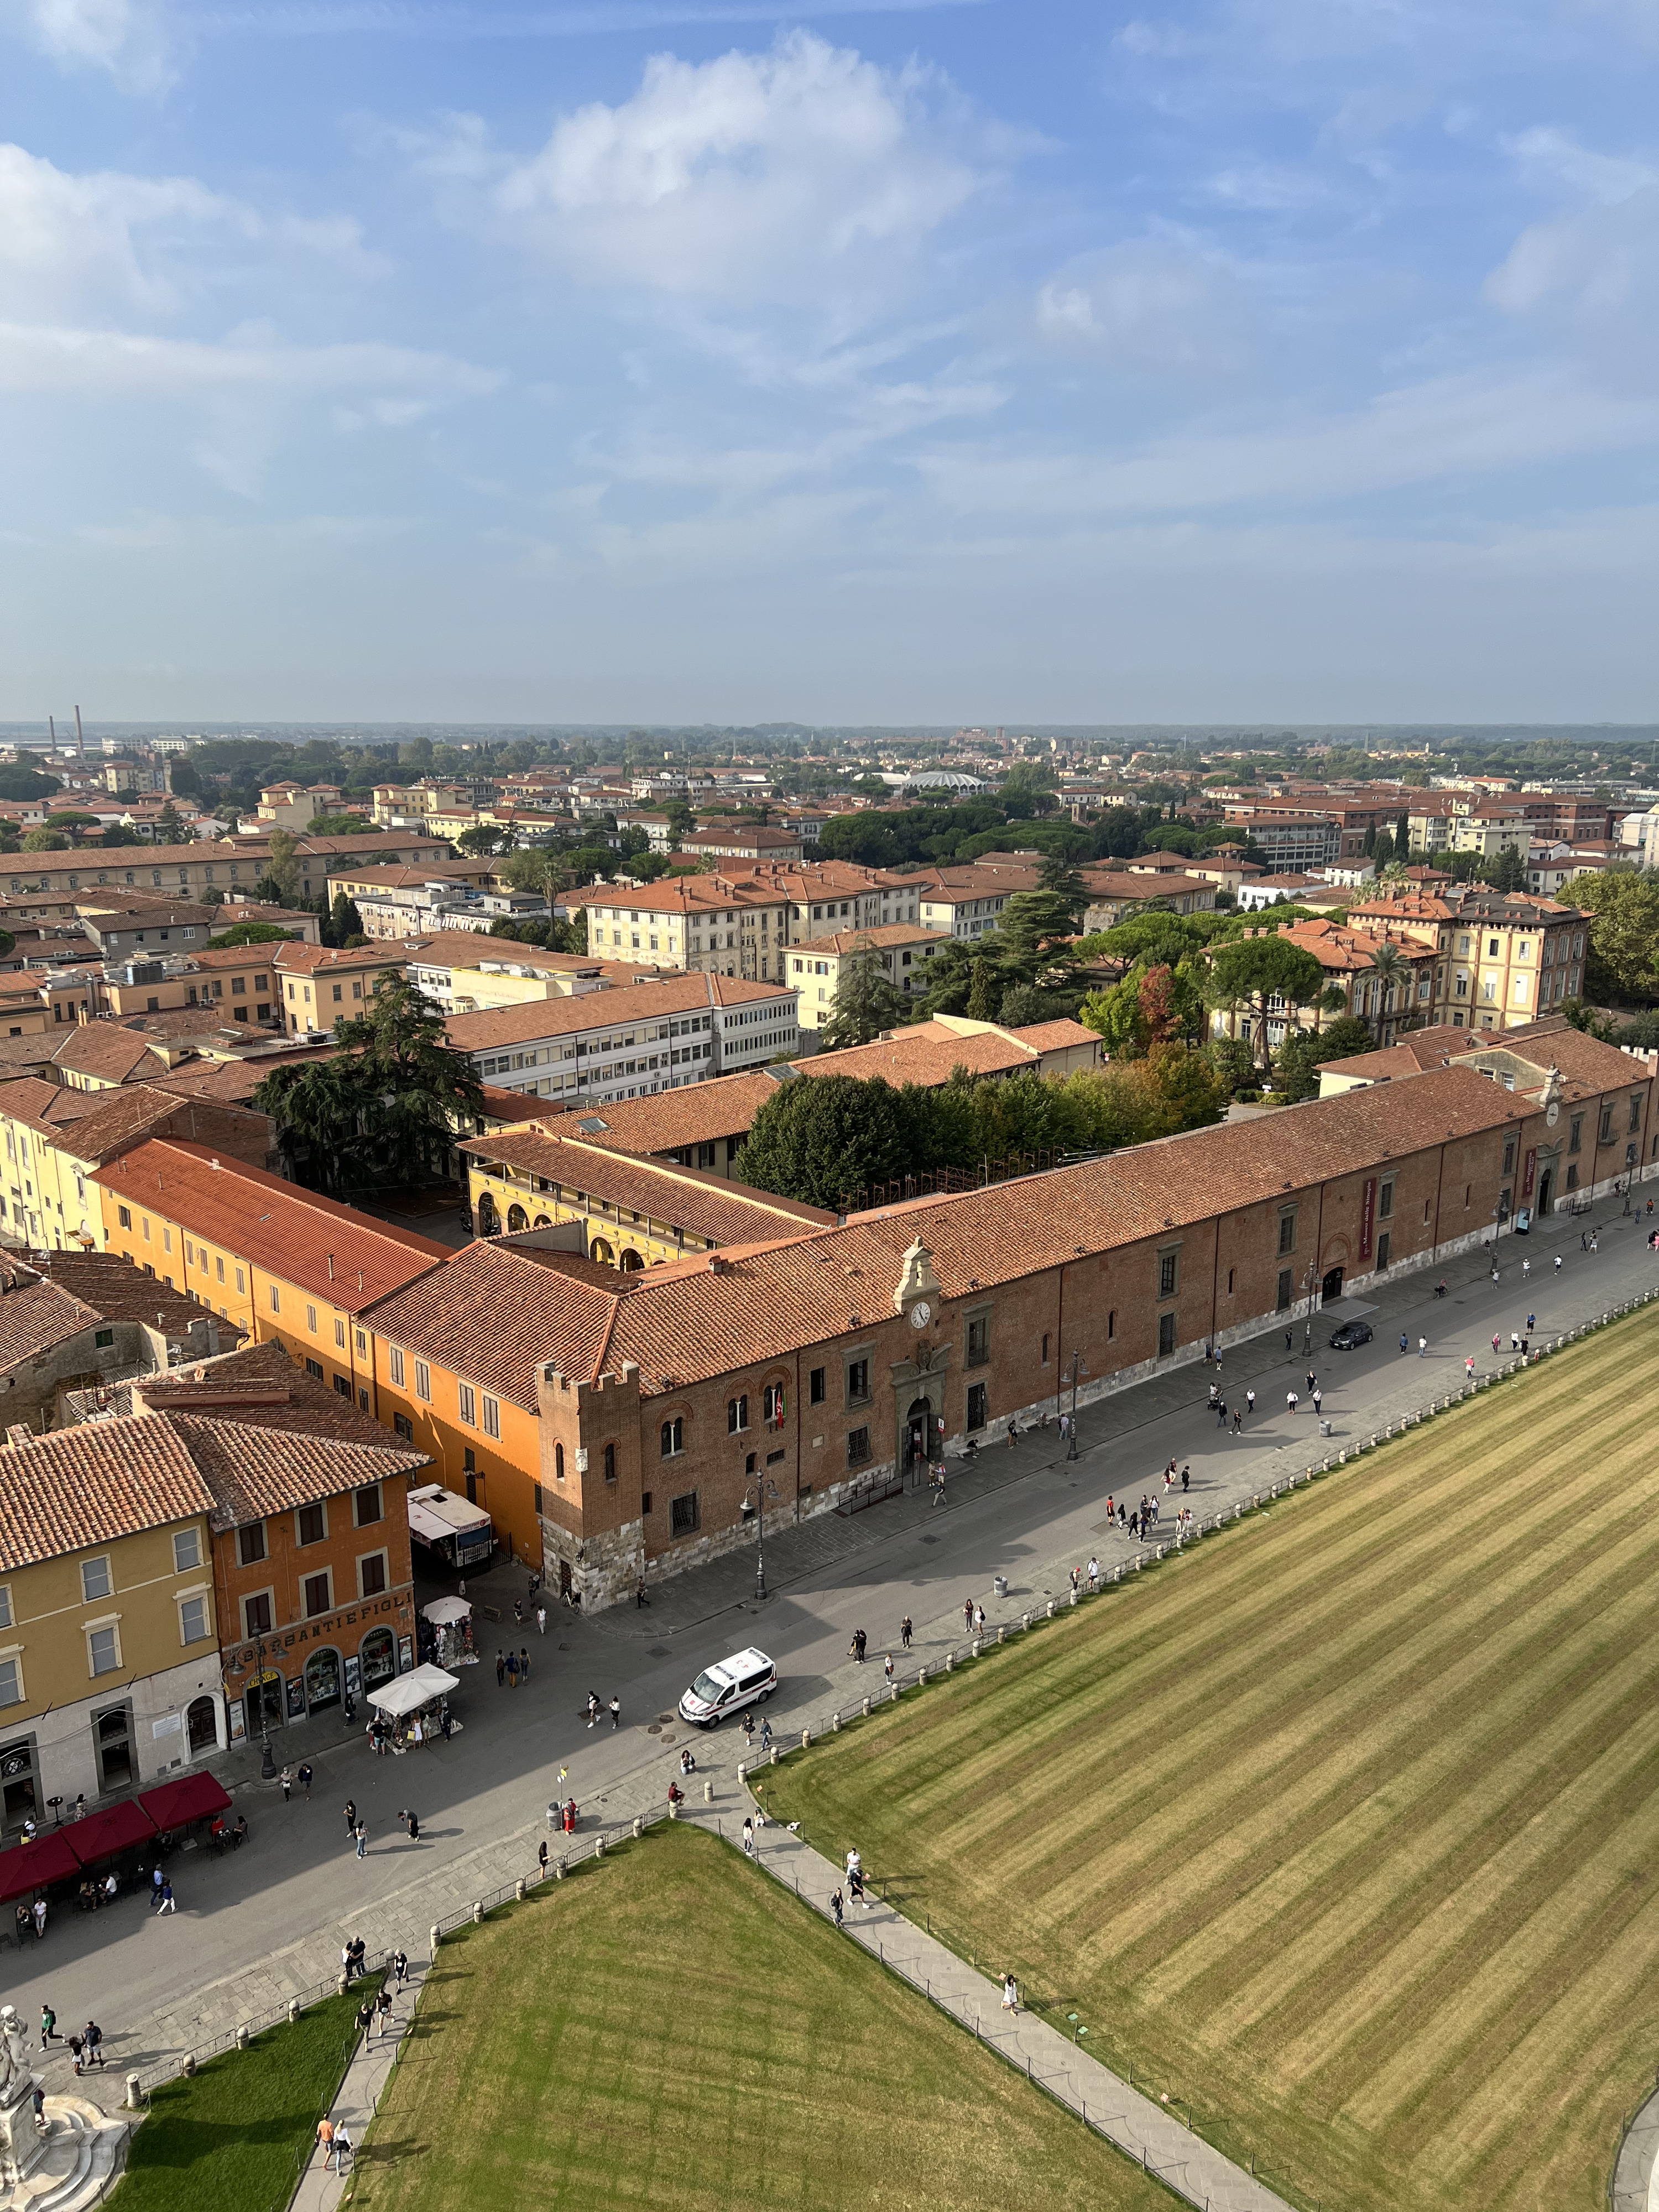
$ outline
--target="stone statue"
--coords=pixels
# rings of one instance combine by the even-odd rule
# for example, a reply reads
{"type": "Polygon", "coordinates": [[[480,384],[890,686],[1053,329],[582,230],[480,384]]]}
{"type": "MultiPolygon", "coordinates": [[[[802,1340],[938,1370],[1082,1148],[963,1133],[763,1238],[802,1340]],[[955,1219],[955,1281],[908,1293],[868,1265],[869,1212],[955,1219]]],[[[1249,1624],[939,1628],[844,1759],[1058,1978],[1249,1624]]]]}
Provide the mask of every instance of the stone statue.
{"type": "Polygon", "coordinates": [[[9,2004],[0,2008],[0,2100],[9,2100],[23,2089],[33,2088],[33,2075],[27,2055],[26,2034],[14,2007],[9,2004]]]}

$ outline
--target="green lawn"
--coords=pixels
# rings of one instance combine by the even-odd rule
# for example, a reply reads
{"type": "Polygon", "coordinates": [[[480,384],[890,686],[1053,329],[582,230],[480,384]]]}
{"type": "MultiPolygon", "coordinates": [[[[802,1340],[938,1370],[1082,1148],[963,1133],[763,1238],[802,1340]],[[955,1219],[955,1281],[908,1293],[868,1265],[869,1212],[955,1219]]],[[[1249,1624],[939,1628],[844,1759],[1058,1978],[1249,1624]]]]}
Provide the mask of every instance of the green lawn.
{"type": "Polygon", "coordinates": [[[1623,2117],[1651,2087],[1659,2037],[1659,1314],[1650,1309],[1450,1414],[784,1765],[767,1778],[769,1806],[831,1855],[854,1839],[892,1897],[964,1953],[1012,1960],[1032,1997],[1080,2012],[1101,2055],[1133,2063],[1138,2081],[1191,2100],[1198,2124],[1222,2146],[1350,2212],[1599,2212],[1623,2117]]]}
{"type": "Polygon", "coordinates": [[[683,1824],[655,1829],[538,1896],[446,1942],[359,2161],[352,2202],[360,2212],[452,2212],[459,2205],[550,2208],[651,2205],[686,2212],[727,2212],[738,2206],[807,2212],[934,2212],[939,2206],[1097,2206],[1112,2212],[1168,2212],[1169,2196],[726,1844],[683,1824]]]}
{"type": "Polygon", "coordinates": [[[132,2138],[126,2172],[109,2200],[118,2212],[283,2212],[313,2140],[317,2123],[331,2106],[356,2039],[355,2014],[363,1991],[361,1986],[344,1997],[334,1996],[253,2039],[247,2047],[207,2063],[192,2079],[178,2079],[153,2093],[148,2115],[132,2138]]]}

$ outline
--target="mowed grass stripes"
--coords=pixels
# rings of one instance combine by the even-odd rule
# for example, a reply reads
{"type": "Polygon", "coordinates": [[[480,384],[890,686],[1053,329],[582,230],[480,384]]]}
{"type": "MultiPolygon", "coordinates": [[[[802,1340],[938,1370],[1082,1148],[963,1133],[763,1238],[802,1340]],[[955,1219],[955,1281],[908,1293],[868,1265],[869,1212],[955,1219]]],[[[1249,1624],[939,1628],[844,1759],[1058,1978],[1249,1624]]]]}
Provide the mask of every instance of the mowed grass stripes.
{"type": "Polygon", "coordinates": [[[1432,1423],[777,1770],[768,1802],[826,1850],[855,1842],[897,1900],[981,1963],[1017,1967],[1036,1996],[1090,2023],[1098,2051],[1190,2103],[1205,2132],[1330,2204],[1392,2212],[1597,2209],[1625,2114],[1651,2086],[1659,2051],[1659,1457],[1648,1427],[1658,1410],[1659,1310],[1648,1310],[1432,1423]]]}

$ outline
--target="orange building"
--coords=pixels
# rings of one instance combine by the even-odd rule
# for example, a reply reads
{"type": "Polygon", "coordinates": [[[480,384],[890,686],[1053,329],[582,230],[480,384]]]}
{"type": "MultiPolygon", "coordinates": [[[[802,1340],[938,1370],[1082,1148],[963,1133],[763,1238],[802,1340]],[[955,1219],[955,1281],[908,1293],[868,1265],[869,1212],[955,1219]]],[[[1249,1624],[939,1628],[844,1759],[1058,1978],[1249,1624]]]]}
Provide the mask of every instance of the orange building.
{"type": "Polygon", "coordinates": [[[372,1334],[361,1317],[375,1301],[400,1290],[453,1256],[446,1246],[385,1224],[198,1144],[154,1139],[136,1146],[87,1178],[97,1187],[106,1248],[236,1323],[255,1342],[278,1341],[312,1376],[378,1419],[372,1334]]]}

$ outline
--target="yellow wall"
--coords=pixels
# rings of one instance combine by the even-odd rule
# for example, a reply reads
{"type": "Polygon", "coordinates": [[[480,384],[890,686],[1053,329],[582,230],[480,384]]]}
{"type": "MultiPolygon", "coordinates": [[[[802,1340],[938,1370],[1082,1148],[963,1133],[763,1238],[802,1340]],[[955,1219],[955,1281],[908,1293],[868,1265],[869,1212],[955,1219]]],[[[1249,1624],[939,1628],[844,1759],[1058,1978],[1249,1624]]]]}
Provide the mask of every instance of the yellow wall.
{"type": "Polygon", "coordinates": [[[689,1232],[678,1237],[672,1224],[643,1215],[636,1221],[631,1210],[594,1200],[585,1206],[532,1188],[531,1176],[520,1170],[489,1175],[469,1156],[468,1188],[475,1224],[480,1222],[483,1198],[488,1194],[504,1228],[509,1224],[510,1209],[515,1203],[524,1208],[526,1221],[511,1224],[515,1230],[572,1221],[584,1224],[591,1258],[626,1268],[680,1258],[714,1248],[710,1239],[689,1232]]]}
{"type": "Polygon", "coordinates": [[[86,1182],[84,1164],[65,1158],[48,1139],[14,1115],[0,1115],[0,1193],[5,1209],[0,1224],[9,1233],[42,1248],[80,1249],[102,1249],[102,1216],[95,1188],[86,1182]],[[75,1232],[84,1226],[89,1236],[84,1239],[75,1232]]]}
{"type": "Polygon", "coordinates": [[[540,1477],[539,1424],[536,1417],[504,1398],[498,1400],[501,1437],[490,1437],[482,1429],[483,1390],[475,1393],[480,1418],[477,1425],[464,1425],[459,1419],[459,1376],[452,1370],[428,1362],[430,1398],[419,1395],[416,1353],[403,1350],[404,1382],[392,1379],[395,1347],[377,1338],[374,1342],[374,1390],[381,1419],[411,1439],[416,1447],[432,1455],[434,1468],[420,1480],[437,1481],[459,1496],[467,1498],[467,1474],[472,1474],[474,1501],[490,1515],[501,1546],[511,1536],[514,1555],[539,1571],[543,1564],[542,1540],[535,1494],[540,1477]],[[470,1451],[475,1462],[470,1470],[465,1461],[470,1451]]]}
{"type": "Polygon", "coordinates": [[[0,1656],[21,1661],[24,1701],[4,1708],[0,1726],[14,1729],[42,1712],[124,1687],[135,1678],[163,1672],[217,1647],[210,1534],[204,1516],[189,1516],[151,1530],[0,1574],[0,1589],[9,1592],[10,1626],[0,1626],[0,1656]],[[93,1674],[88,1640],[88,1624],[114,1626],[119,1663],[104,1674],[93,1674]],[[189,1644],[184,1641],[179,1605],[185,1595],[204,1598],[206,1634],[189,1644]],[[111,1593],[89,1599],[83,1595],[82,1565],[108,1559],[111,1593]],[[182,1569],[176,1566],[173,1536],[192,1532],[196,1537],[197,1565],[182,1569]]]}

